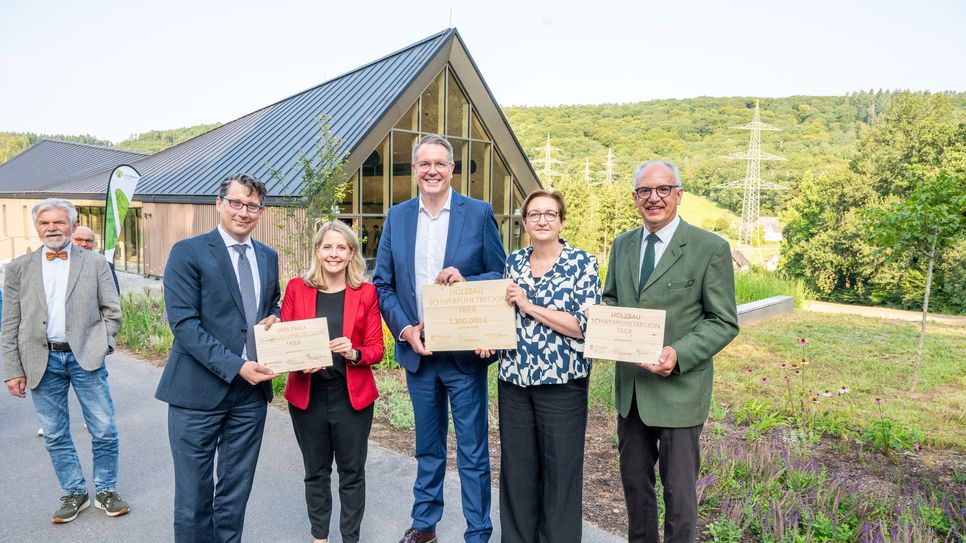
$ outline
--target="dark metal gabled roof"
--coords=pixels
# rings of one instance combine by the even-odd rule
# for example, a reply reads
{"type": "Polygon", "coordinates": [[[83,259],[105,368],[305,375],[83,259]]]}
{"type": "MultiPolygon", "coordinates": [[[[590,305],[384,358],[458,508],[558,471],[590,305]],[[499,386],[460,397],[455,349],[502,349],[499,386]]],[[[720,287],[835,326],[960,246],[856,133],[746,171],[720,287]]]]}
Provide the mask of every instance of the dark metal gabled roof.
{"type": "MultiPolygon", "coordinates": [[[[178,145],[129,163],[142,174],[134,199],[144,201],[210,202],[223,178],[235,172],[246,172],[266,182],[270,197],[297,194],[301,191],[301,168],[297,164],[298,158],[316,148],[318,139],[323,132],[319,119],[325,115],[332,136],[341,141],[341,151],[352,152],[427,64],[455,34],[455,29],[448,29],[364,66],[216,128],[178,145]],[[272,178],[272,170],[279,172],[280,179],[272,178]]],[[[74,176],[45,190],[50,193],[65,194],[104,193],[108,177],[102,170],[83,176],[74,176]]]]}
{"type": "MultiPolygon", "coordinates": [[[[20,153],[0,166],[0,193],[58,192],[50,189],[70,178],[80,178],[110,170],[121,164],[134,162],[147,156],[146,154],[78,143],[53,140],[43,140],[20,153]]],[[[103,174],[101,193],[105,192],[108,172],[103,174]]]]}

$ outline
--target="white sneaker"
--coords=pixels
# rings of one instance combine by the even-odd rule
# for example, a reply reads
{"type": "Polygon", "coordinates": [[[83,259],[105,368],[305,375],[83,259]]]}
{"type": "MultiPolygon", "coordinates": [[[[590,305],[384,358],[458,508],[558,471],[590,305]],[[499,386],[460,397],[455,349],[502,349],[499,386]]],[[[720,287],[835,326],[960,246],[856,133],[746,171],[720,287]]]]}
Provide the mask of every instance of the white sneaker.
{"type": "Polygon", "coordinates": [[[39,428],[37,432],[37,436],[42,437],[44,437],[44,432],[42,428],[39,428]]]}

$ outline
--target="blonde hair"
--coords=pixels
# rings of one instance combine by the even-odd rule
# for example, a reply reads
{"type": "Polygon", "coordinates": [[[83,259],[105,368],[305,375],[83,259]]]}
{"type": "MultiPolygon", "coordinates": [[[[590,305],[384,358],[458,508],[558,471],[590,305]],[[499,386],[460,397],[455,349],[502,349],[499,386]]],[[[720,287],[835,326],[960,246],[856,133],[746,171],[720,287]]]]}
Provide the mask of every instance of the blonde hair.
{"type": "Polygon", "coordinates": [[[364,282],[366,265],[360,251],[360,243],[354,231],[346,224],[339,220],[334,220],[321,225],[313,240],[313,248],[310,269],[302,276],[306,285],[310,287],[324,290],[328,288],[324,279],[323,268],[318,254],[318,250],[326,233],[330,231],[335,231],[343,235],[352,253],[346,271],[346,282],[352,288],[357,288],[364,282]]]}

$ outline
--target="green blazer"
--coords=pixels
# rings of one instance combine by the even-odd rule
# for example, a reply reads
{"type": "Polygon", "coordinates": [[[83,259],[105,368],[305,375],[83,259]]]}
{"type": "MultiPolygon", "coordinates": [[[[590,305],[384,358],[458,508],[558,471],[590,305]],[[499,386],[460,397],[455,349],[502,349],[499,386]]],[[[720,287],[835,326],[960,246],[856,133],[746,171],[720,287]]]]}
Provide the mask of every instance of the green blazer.
{"type": "Polygon", "coordinates": [[[616,407],[622,417],[628,417],[635,392],[640,419],[650,427],[687,427],[704,424],[709,412],[713,380],[712,357],[737,336],[738,328],[732,260],[728,242],[721,237],[687,223],[682,219],[639,298],[638,288],[642,236],[645,228],[641,227],[622,233],[613,243],[603,294],[603,302],[609,305],[663,310],[667,311],[664,344],[673,347],[677,354],[677,364],[669,377],[663,378],[630,363],[616,362],[615,393],[616,407]]]}

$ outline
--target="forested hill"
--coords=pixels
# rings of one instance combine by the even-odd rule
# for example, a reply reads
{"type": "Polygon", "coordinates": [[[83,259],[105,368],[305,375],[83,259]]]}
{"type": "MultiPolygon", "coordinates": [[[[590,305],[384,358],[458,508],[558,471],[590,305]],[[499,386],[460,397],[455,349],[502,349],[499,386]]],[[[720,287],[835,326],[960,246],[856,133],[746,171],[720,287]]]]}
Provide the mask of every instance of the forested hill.
{"type": "MultiPolygon", "coordinates": [[[[689,99],[659,100],[635,103],[546,107],[508,107],[503,110],[529,157],[541,160],[548,133],[554,148],[554,171],[583,180],[586,163],[589,159],[592,181],[601,181],[605,176],[607,149],[613,150],[615,180],[628,182],[634,166],[642,160],[667,159],[679,165],[688,191],[704,195],[733,210],[740,210],[741,190],[716,190],[712,187],[745,177],[745,162],[720,158],[748,148],[749,131],[732,128],[751,122],[756,99],[752,97],[701,97],[689,99]]],[[[762,163],[762,179],[794,188],[804,175],[845,170],[852,157],[858,137],[888,111],[896,92],[857,92],[846,96],[801,96],[759,99],[762,122],[782,130],[762,132],[762,150],[789,159],[762,163]]],[[[7,160],[44,137],[153,153],[172,146],[220,125],[216,123],[142,133],[115,145],[91,136],[52,136],[0,132],[0,163],[7,160]]],[[[774,214],[784,201],[783,192],[769,191],[762,194],[763,213],[774,214]]],[[[966,93],[946,94],[960,122],[966,122],[966,93]]],[[[539,174],[543,165],[534,163],[539,174]]]]}
{"type": "MultiPolygon", "coordinates": [[[[700,97],[691,99],[649,101],[636,103],[547,107],[506,107],[504,111],[522,145],[532,159],[542,159],[548,133],[555,151],[553,157],[564,162],[553,169],[583,178],[587,158],[595,181],[604,179],[608,147],[613,151],[615,177],[620,181],[629,181],[634,167],[643,160],[666,159],[680,165],[683,180],[689,191],[705,195],[734,210],[740,210],[741,190],[712,190],[715,186],[745,177],[746,162],[720,158],[747,149],[750,131],[732,128],[751,122],[756,99],[739,97],[726,98],[700,97]]],[[[761,149],[789,160],[762,162],[762,179],[794,187],[807,171],[815,175],[845,169],[852,157],[858,137],[888,111],[895,92],[856,92],[847,96],[799,96],[760,99],[761,121],[782,131],[762,131],[761,149]]],[[[960,122],[966,122],[966,93],[949,93],[948,97],[960,122]]],[[[763,212],[771,213],[781,198],[781,192],[762,192],[763,212]]],[[[533,165],[541,173],[542,163],[533,165]]]]}
{"type": "Polygon", "coordinates": [[[221,125],[221,122],[167,130],[154,130],[134,136],[117,144],[88,135],[79,136],[26,133],[0,132],[0,163],[3,163],[29,147],[44,139],[67,141],[116,148],[125,150],[151,154],[173,146],[221,125]]]}

